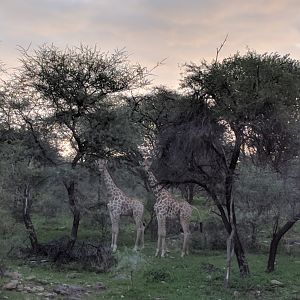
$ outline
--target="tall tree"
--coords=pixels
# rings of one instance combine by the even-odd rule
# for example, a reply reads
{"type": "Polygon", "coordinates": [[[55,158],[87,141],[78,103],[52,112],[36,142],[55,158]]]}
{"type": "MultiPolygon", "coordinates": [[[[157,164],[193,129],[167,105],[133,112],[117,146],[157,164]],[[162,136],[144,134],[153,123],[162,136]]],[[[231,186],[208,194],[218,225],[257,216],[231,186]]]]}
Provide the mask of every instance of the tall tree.
{"type": "MultiPolygon", "coordinates": [[[[137,64],[130,64],[126,51],[116,51],[112,54],[99,51],[96,47],[92,48],[85,46],[81,46],[77,48],[68,48],[61,50],[54,46],[45,45],[32,52],[25,50],[21,51],[21,67],[18,79],[23,94],[22,101],[27,101],[32,114],[24,119],[29,126],[34,127],[36,122],[42,122],[47,130],[52,132],[52,142],[57,145],[62,155],[67,157],[74,172],[77,166],[91,148],[93,141],[93,136],[88,135],[87,131],[91,132],[91,126],[103,129],[109,127],[112,108],[120,99],[121,94],[143,86],[146,82],[146,70],[137,64]],[[90,116],[97,114],[98,118],[90,122],[90,116]]],[[[76,193],[76,181],[73,176],[64,182],[68,195],[70,209],[73,215],[73,223],[67,252],[72,249],[76,240],[80,218],[80,211],[77,204],[76,193]]]]}
{"type": "MultiPolygon", "coordinates": [[[[35,141],[30,131],[21,129],[12,129],[2,134],[0,140],[0,154],[1,158],[0,162],[0,166],[1,189],[10,195],[10,201],[5,200],[7,211],[12,213],[18,219],[22,220],[25,226],[33,253],[37,253],[42,251],[42,247],[38,240],[35,228],[31,218],[31,212],[32,206],[38,199],[38,191],[51,175],[52,172],[47,168],[47,163],[39,146],[35,141]]],[[[52,152],[51,146],[46,144],[42,146],[50,152],[52,152]]]]}
{"type": "Polygon", "coordinates": [[[229,206],[235,174],[242,150],[259,153],[266,160],[273,162],[275,168],[283,157],[278,158],[278,152],[286,159],[290,159],[295,155],[297,147],[296,141],[298,132],[293,130],[294,124],[299,122],[300,63],[287,56],[281,56],[277,54],[260,54],[250,51],[245,55],[236,54],[220,63],[216,62],[210,64],[204,63],[200,66],[192,65],[187,65],[187,72],[182,85],[194,97],[205,103],[216,119],[226,127],[226,141],[232,143],[231,152],[225,151],[219,153],[228,166],[225,170],[224,186],[227,215],[230,216],[229,206]]]}
{"type": "MultiPolygon", "coordinates": [[[[151,107],[151,110],[142,110],[149,120],[157,130],[158,149],[157,162],[157,170],[161,172],[160,178],[167,183],[196,183],[206,190],[215,202],[228,234],[232,232],[234,225],[234,247],[241,275],[249,275],[249,269],[242,244],[240,240],[236,220],[234,198],[231,206],[233,184],[237,175],[236,171],[242,155],[249,155],[253,153],[260,153],[261,161],[272,161],[276,164],[274,154],[280,143],[282,149],[289,144],[289,151],[285,151],[284,156],[286,160],[293,157],[297,146],[292,144],[298,132],[290,129],[299,121],[299,107],[300,71],[299,62],[288,57],[275,54],[260,54],[250,51],[244,55],[237,54],[220,62],[214,61],[210,64],[205,62],[200,65],[190,64],[186,66],[186,72],[181,84],[185,94],[180,97],[165,93],[153,94],[144,98],[145,107],[151,107]],[[156,105],[159,98],[163,99],[164,106],[171,104],[167,109],[161,110],[161,105],[156,105]],[[272,139],[264,139],[267,133],[272,139]],[[232,223],[229,221],[233,213],[232,223]],[[278,131],[279,126],[283,131],[278,131]],[[275,118],[277,123],[275,127],[275,118]]],[[[142,107],[143,101],[135,101],[142,107]]]]}
{"type": "Polygon", "coordinates": [[[284,214],[280,215],[275,218],[275,222],[273,228],[272,237],[269,248],[269,253],[267,265],[267,272],[273,272],[275,269],[275,262],[279,243],[284,236],[300,219],[300,200],[299,202],[300,195],[299,182],[300,178],[299,157],[298,157],[288,163],[285,162],[286,171],[280,173],[282,177],[284,185],[283,188],[284,197],[280,200],[281,210],[284,210],[284,214]]]}
{"type": "Polygon", "coordinates": [[[295,179],[288,179],[284,174],[276,172],[269,166],[257,166],[252,164],[248,159],[241,162],[237,171],[239,176],[234,185],[234,198],[236,203],[238,222],[242,224],[245,234],[248,238],[248,242],[252,248],[256,248],[259,244],[258,236],[262,230],[268,228],[272,229],[270,236],[273,236],[275,231],[288,219],[289,219],[295,214],[297,207],[295,201],[298,193],[295,183],[295,179]]]}

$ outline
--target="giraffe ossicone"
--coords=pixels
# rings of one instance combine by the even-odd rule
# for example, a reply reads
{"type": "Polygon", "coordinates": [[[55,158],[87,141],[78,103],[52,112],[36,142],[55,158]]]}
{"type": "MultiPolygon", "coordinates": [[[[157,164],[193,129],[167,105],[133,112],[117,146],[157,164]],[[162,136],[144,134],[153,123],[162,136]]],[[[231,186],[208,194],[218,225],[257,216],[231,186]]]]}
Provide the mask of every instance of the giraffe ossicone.
{"type": "Polygon", "coordinates": [[[108,198],[108,203],[107,205],[111,221],[112,227],[112,231],[111,248],[114,253],[117,249],[117,240],[119,232],[120,220],[120,216],[133,216],[136,226],[136,232],[137,230],[135,245],[133,249],[136,251],[140,245],[142,250],[144,246],[144,226],[143,222],[144,206],[139,200],[132,198],[128,197],[114,182],[107,168],[107,161],[103,159],[97,159],[96,164],[103,177],[107,192],[108,198]]]}

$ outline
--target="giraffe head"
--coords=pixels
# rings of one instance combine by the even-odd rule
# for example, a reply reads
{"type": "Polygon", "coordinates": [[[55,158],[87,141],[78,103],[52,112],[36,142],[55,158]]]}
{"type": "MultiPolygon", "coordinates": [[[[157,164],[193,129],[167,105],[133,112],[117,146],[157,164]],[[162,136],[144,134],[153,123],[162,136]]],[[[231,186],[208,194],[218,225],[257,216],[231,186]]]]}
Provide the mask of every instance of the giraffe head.
{"type": "Polygon", "coordinates": [[[96,165],[100,171],[104,171],[102,170],[106,169],[107,164],[107,160],[103,159],[99,159],[95,161],[96,165]]]}
{"type": "Polygon", "coordinates": [[[143,162],[142,163],[142,167],[147,171],[149,171],[151,166],[151,162],[150,158],[145,158],[143,162]]]}

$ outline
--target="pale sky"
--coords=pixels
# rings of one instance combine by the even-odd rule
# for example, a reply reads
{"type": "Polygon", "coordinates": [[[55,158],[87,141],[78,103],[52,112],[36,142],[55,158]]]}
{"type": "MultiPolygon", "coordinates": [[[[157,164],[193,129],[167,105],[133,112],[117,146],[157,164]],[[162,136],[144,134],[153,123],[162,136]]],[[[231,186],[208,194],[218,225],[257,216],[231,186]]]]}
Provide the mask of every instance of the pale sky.
{"type": "Polygon", "coordinates": [[[220,58],[239,52],[244,53],[248,47],[261,53],[268,52],[277,52],[281,54],[290,54],[292,58],[300,59],[300,0],[162,0],[6,0],[0,0],[0,60],[8,67],[14,67],[18,65],[18,45],[27,48],[31,43],[31,49],[48,42],[63,48],[67,46],[77,46],[81,44],[96,45],[104,51],[113,51],[117,49],[126,48],[133,63],[137,62],[149,68],[153,67],[160,61],[166,58],[164,65],[154,70],[154,84],[177,88],[181,71],[179,66],[187,62],[199,63],[204,59],[209,61],[215,57],[217,48],[228,33],[228,39],[220,54],[220,58]]]}

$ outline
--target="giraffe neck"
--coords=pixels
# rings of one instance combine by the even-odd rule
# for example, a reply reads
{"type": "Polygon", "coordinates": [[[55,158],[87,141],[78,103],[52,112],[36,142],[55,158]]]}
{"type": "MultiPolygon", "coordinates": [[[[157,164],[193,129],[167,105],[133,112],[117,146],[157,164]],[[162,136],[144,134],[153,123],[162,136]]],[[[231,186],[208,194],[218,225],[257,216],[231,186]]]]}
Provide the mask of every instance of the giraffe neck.
{"type": "Polygon", "coordinates": [[[112,196],[116,193],[115,192],[120,190],[116,185],[113,180],[110,174],[107,169],[108,168],[104,168],[102,171],[102,172],[104,179],[104,183],[106,187],[108,195],[108,196],[112,196]]]}
{"type": "Polygon", "coordinates": [[[153,192],[156,197],[156,201],[160,200],[163,196],[164,198],[168,192],[163,186],[159,184],[156,178],[153,173],[149,170],[147,170],[146,173],[147,173],[150,186],[153,192]]]}

